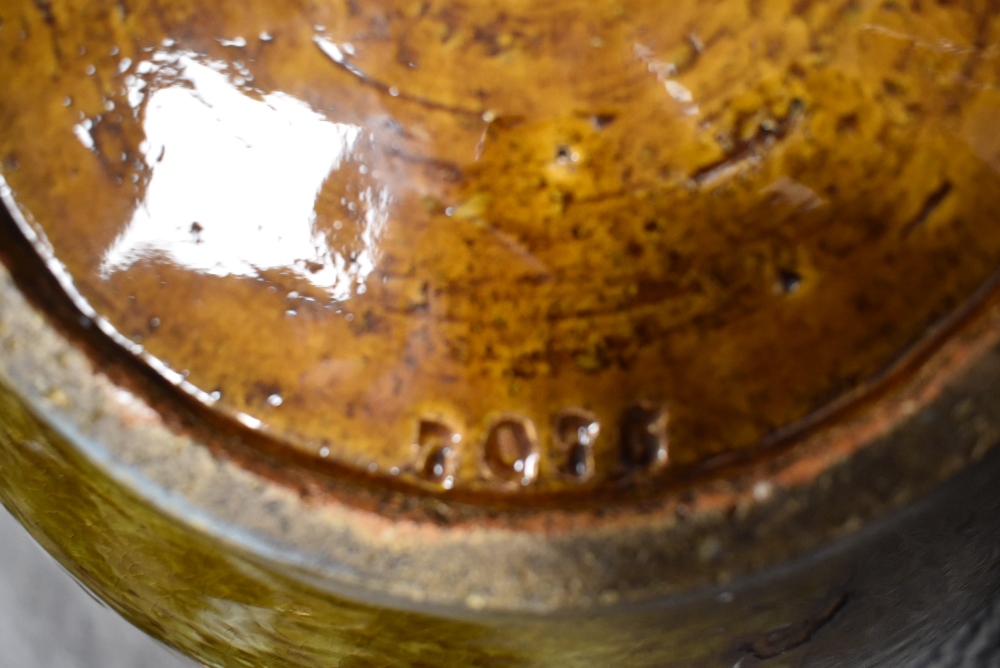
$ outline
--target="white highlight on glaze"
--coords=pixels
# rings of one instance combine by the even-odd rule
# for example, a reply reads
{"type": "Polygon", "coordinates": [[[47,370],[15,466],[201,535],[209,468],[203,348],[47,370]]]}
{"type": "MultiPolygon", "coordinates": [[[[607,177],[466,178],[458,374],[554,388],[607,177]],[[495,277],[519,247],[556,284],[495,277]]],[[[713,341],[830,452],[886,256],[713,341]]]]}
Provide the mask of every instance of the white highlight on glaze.
{"type": "Polygon", "coordinates": [[[135,66],[136,76],[126,78],[128,101],[142,118],[146,137],[140,148],[151,175],[143,197],[124,231],[104,253],[101,270],[105,278],[146,258],[165,259],[189,270],[217,276],[256,276],[273,269],[290,271],[328,292],[333,299],[346,300],[362,289],[377,260],[379,240],[387,220],[391,198],[387,188],[371,184],[356,195],[362,249],[351,259],[330,248],[325,232],[316,229],[315,202],[327,178],[349,160],[364,137],[360,125],[332,122],[297,99],[280,92],[262,94],[242,90],[227,77],[227,64],[216,61],[199,61],[193,53],[158,53],[135,66]]]}
{"type": "Polygon", "coordinates": [[[689,103],[693,101],[693,96],[690,90],[675,80],[668,80],[664,82],[666,89],[672,98],[681,103],[689,103]]]}
{"type": "Polygon", "coordinates": [[[753,497],[756,501],[761,502],[767,501],[772,495],[774,491],[774,484],[768,481],[759,481],[754,486],[752,492],[753,497]]]}
{"type": "Polygon", "coordinates": [[[236,414],[236,419],[246,427],[256,430],[261,428],[263,424],[260,420],[250,415],[241,412],[236,414]]]}
{"type": "MultiPolygon", "coordinates": [[[[695,103],[693,93],[686,87],[674,79],[679,73],[675,63],[657,59],[654,50],[644,44],[634,44],[633,49],[634,57],[644,63],[650,73],[663,83],[669,96],[679,104],[683,114],[687,116],[694,116],[700,113],[700,107],[695,103]]],[[[689,38],[694,49],[699,52],[703,46],[693,33],[689,38]]]]}
{"type": "Polygon", "coordinates": [[[247,42],[245,38],[241,36],[238,36],[232,39],[218,39],[219,44],[223,46],[230,47],[242,48],[247,46],[247,42]]]}
{"type": "Polygon", "coordinates": [[[538,453],[532,452],[522,461],[515,462],[515,470],[521,472],[523,469],[521,484],[525,486],[529,485],[537,476],[540,457],[538,453]],[[516,464],[521,464],[520,469],[516,464]]]}
{"type": "Polygon", "coordinates": [[[355,49],[351,43],[346,43],[339,45],[324,37],[318,36],[314,36],[313,41],[324,54],[334,62],[343,67],[355,75],[364,78],[365,74],[347,59],[347,55],[355,55],[355,49]]]}
{"type": "Polygon", "coordinates": [[[91,132],[93,128],[92,120],[86,119],[73,127],[74,133],[83,146],[89,150],[94,151],[95,149],[95,143],[91,132]]]}

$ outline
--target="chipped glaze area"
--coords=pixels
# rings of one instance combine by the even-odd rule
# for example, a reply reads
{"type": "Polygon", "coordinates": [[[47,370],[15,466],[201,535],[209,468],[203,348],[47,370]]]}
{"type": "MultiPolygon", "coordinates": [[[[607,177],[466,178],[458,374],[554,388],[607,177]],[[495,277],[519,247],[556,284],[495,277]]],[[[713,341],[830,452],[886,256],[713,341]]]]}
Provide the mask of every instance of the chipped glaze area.
{"type": "Polygon", "coordinates": [[[1000,164],[997,23],[988,5],[860,2],[558,2],[312,3],[11,0],[0,11],[0,171],[6,201],[23,214],[71,288],[121,344],[207,406],[317,459],[436,490],[521,494],[629,488],[731,453],[751,451],[876,376],[957,308],[1000,266],[1000,164]]]}

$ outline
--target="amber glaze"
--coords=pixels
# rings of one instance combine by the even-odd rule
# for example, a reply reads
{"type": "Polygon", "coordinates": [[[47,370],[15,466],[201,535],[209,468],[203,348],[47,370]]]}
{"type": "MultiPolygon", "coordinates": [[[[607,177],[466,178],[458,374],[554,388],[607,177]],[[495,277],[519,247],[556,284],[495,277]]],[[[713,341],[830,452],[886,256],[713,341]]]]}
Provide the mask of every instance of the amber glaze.
{"type": "Polygon", "coordinates": [[[615,488],[758,446],[880,374],[964,302],[1000,265],[1000,59],[997,10],[989,3],[728,0],[673,2],[366,1],[8,0],[0,7],[0,171],[12,197],[100,321],[178,386],[234,420],[316,457],[434,489],[523,493],[615,488]]]}

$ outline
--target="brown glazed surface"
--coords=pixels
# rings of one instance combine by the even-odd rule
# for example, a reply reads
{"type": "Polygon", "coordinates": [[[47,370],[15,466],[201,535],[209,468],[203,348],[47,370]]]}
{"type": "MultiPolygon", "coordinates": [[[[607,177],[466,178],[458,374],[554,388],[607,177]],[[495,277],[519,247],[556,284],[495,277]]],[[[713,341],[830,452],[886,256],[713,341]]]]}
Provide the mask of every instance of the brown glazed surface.
{"type": "Polygon", "coordinates": [[[960,306],[1000,267],[1000,56],[996,7],[988,2],[754,1],[493,2],[85,0],[7,0],[0,8],[0,176],[81,295],[130,347],[205,404],[310,456],[434,489],[527,494],[605,489],[625,496],[635,483],[762,446],[851,391],[863,388],[960,306]]]}

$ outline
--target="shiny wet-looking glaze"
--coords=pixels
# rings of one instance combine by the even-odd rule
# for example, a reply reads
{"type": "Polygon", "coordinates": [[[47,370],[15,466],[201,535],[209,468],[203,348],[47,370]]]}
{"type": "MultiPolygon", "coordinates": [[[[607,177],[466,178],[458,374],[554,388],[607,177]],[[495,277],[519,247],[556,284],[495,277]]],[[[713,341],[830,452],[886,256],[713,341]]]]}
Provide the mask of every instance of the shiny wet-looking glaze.
{"type": "Polygon", "coordinates": [[[269,3],[15,1],[0,10],[0,167],[9,195],[62,265],[78,293],[120,336],[120,341],[205,404],[316,458],[438,490],[518,494],[618,488],[756,447],[875,377],[963,304],[1000,266],[999,28],[988,6],[826,2],[552,3],[362,3],[273,6],[269,3]]]}

